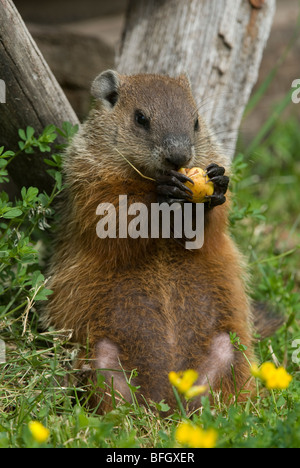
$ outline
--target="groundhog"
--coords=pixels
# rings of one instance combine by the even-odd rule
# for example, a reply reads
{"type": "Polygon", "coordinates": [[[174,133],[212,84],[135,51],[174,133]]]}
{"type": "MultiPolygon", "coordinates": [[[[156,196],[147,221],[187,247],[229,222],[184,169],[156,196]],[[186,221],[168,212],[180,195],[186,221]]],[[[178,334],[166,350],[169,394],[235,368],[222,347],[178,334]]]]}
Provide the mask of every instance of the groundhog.
{"type": "Polygon", "coordinates": [[[114,394],[130,402],[130,391],[126,381],[130,379],[132,369],[137,373],[130,382],[138,388],[137,400],[165,401],[173,408],[175,404],[173,392],[168,377],[170,371],[196,370],[199,375],[198,384],[206,384],[209,391],[221,392],[224,401],[244,394],[251,389],[250,367],[245,357],[232,343],[229,333],[235,333],[245,347],[248,361],[253,359],[253,328],[250,303],[246,290],[246,276],[243,258],[228,233],[229,194],[228,190],[229,160],[218,148],[197,108],[187,76],[183,75],[176,78],[151,74],[127,76],[109,70],[99,75],[92,84],[92,94],[96,101],[94,107],[74,138],[65,156],[64,171],[66,186],[61,213],[60,227],[51,264],[49,286],[53,291],[42,319],[44,326],[72,330],[73,339],[86,347],[75,365],[83,370],[96,385],[98,368],[105,379],[105,384],[99,388],[99,412],[111,409],[110,388],[113,384],[114,394]],[[190,168],[195,166],[205,169],[214,186],[214,193],[204,202],[204,242],[201,248],[186,249],[183,240],[174,237],[138,238],[119,236],[120,226],[114,237],[99,238],[96,231],[99,218],[97,207],[102,203],[110,203],[118,217],[120,195],[126,195],[128,206],[140,202],[150,209],[153,203],[178,203],[182,206],[195,205],[185,184],[188,178],[177,171],[183,167],[190,168]]]}

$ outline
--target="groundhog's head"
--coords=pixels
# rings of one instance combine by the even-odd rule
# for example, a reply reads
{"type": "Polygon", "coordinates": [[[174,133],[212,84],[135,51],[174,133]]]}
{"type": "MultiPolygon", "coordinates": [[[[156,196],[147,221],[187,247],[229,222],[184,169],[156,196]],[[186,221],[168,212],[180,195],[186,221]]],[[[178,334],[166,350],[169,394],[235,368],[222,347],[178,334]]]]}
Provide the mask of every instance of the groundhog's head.
{"type": "Polygon", "coordinates": [[[92,114],[92,121],[94,134],[93,145],[97,144],[96,139],[105,137],[105,144],[109,153],[114,154],[121,159],[120,152],[138,169],[146,175],[153,177],[157,174],[169,169],[178,169],[182,167],[192,167],[198,165],[203,165],[203,159],[207,161],[207,153],[209,149],[209,140],[207,130],[204,123],[198,114],[197,107],[192,94],[188,78],[184,75],[175,78],[159,75],[148,74],[127,76],[121,75],[114,71],[109,70],[100,74],[92,84],[92,94],[96,101],[96,106],[92,114]]]}

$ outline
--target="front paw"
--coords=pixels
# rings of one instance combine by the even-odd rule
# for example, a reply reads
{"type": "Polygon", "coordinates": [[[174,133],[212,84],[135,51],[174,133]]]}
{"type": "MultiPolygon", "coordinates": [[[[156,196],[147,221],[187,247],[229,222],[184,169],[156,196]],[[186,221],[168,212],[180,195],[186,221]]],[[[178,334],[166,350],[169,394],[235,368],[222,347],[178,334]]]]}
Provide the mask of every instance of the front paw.
{"type": "Polygon", "coordinates": [[[206,167],[206,171],[207,175],[214,185],[214,192],[212,196],[207,197],[207,201],[206,205],[208,209],[210,209],[216,206],[221,205],[225,203],[226,199],[225,195],[227,191],[229,183],[229,177],[225,175],[225,168],[213,163],[206,167]]]}
{"type": "Polygon", "coordinates": [[[184,202],[191,202],[192,200],[193,194],[192,190],[184,185],[185,182],[190,182],[194,184],[192,180],[183,174],[173,170],[172,170],[156,177],[157,185],[156,187],[157,191],[158,199],[159,203],[166,202],[170,204],[177,202],[181,203],[184,202]]]}

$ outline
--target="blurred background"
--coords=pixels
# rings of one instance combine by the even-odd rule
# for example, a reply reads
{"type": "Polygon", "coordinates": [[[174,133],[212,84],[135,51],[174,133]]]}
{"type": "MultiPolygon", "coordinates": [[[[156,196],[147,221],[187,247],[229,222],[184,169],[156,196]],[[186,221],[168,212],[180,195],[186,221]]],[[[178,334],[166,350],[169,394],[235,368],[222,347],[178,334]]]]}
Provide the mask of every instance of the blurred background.
{"type": "MultiPolygon", "coordinates": [[[[193,422],[218,429],[221,447],[299,447],[300,434],[299,423],[299,363],[293,359],[294,341],[300,339],[300,208],[300,105],[291,101],[291,83],[300,77],[300,0],[277,0],[277,9],[270,37],[263,58],[257,83],[245,112],[231,174],[231,188],[230,232],[243,253],[249,271],[248,288],[251,297],[280,312],[286,323],[274,336],[256,343],[257,363],[271,361],[280,363],[294,376],[290,389],[269,393],[257,382],[257,396],[245,404],[228,406],[219,394],[211,413],[207,402],[193,422]]],[[[13,203],[0,186],[0,218],[0,330],[0,364],[5,358],[3,348],[5,342],[6,364],[0,367],[0,447],[32,447],[28,425],[29,420],[41,421],[51,431],[47,447],[172,447],[175,426],[181,418],[180,413],[174,418],[163,417],[165,404],[148,405],[144,410],[136,404],[119,406],[112,412],[98,419],[85,408],[91,392],[82,386],[75,391],[76,375],[71,369],[78,349],[63,330],[40,331],[39,308],[50,293],[47,286],[47,261],[52,252],[52,238],[59,221],[56,217],[55,204],[61,192],[60,154],[52,154],[51,148],[45,155],[56,183],[51,194],[40,193],[35,186],[24,189],[13,203]]],[[[91,81],[102,71],[113,66],[115,52],[121,38],[128,0],[13,0],[53,72],[66,94],[80,120],[84,120],[91,105],[89,92],[91,81]]],[[[0,182],[8,163],[1,153],[0,182]]],[[[13,201],[14,189],[12,183],[8,188],[13,201]]],[[[23,152],[17,158],[25,157],[23,152]]]]}
{"type": "MultiPolygon", "coordinates": [[[[113,66],[114,60],[114,54],[121,36],[126,12],[127,0],[87,0],[83,2],[78,0],[55,0],[42,2],[42,8],[40,0],[15,0],[15,4],[54,74],[65,92],[75,111],[81,120],[86,116],[90,106],[89,91],[90,83],[98,73],[113,66]]],[[[299,0],[277,0],[277,10],[268,44],[264,54],[258,82],[254,91],[259,88],[270,72],[277,64],[279,60],[284,62],[279,68],[263,98],[252,114],[243,122],[242,131],[246,142],[250,141],[257,133],[263,123],[268,117],[275,103],[281,100],[290,88],[293,79],[300,78],[300,36],[294,37],[300,10],[299,0]]],[[[300,106],[289,106],[288,112],[294,114],[300,119],[300,106]]]]}
{"type": "MultiPolygon", "coordinates": [[[[300,242],[300,104],[294,104],[291,99],[291,84],[296,79],[300,79],[300,0],[277,0],[277,8],[270,36],[263,57],[257,83],[254,88],[240,128],[240,134],[236,152],[244,155],[244,163],[237,160],[237,169],[241,179],[231,187],[235,192],[231,221],[234,235],[255,266],[258,255],[263,257],[270,251],[276,258],[277,270],[263,274],[254,267],[255,276],[266,279],[266,284],[262,286],[262,296],[282,289],[282,298],[286,289],[285,281],[292,281],[291,290],[300,288],[299,254],[300,242]],[[272,284],[270,279],[272,275],[274,280],[272,284]]],[[[89,93],[90,85],[95,76],[105,69],[113,67],[115,52],[118,48],[124,24],[127,5],[127,0],[53,0],[41,2],[37,0],[15,0],[15,4],[53,72],[66,94],[80,120],[84,120],[89,110],[91,102],[89,93]]]]}

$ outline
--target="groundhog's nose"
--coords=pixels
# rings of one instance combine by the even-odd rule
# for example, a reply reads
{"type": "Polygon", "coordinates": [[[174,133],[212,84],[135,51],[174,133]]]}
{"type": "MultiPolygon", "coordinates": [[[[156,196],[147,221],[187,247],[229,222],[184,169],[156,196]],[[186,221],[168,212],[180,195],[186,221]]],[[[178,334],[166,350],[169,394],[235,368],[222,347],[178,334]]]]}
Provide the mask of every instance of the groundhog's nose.
{"type": "Polygon", "coordinates": [[[191,156],[180,152],[177,153],[173,152],[172,153],[165,157],[166,162],[172,165],[177,169],[181,168],[182,167],[186,167],[186,166],[190,160],[191,156]]]}
{"type": "Polygon", "coordinates": [[[169,135],[163,139],[163,145],[165,152],[165,161],[175,167],[176,169],[182,167],[186,167],[191,158],[191,146],[190,139],[185,135],[169,135]]]}

